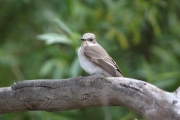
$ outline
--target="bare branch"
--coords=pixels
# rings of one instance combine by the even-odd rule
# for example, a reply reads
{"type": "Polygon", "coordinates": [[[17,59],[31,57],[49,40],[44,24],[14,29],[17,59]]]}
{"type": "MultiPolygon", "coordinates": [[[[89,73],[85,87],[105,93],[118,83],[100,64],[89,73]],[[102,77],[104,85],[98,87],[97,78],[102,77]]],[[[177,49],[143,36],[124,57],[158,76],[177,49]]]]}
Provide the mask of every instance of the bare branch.
{"type": "Polygon", "coordinates": [[[61,80],[27,80],[13,85],[9,87],[0,88],[0,114],[5,113],[25,111],[33,110],[56,111],[68,110],[87,107],[94,106],[124,106],[129,108],[137,112],[149,120],[180,120],[180,87],[174,92],[172,93],[164,91],[146,82],[129,78],[119,77],[112,77],[104,78],[98,74],[93,76],[72,78],[61,80]]]}

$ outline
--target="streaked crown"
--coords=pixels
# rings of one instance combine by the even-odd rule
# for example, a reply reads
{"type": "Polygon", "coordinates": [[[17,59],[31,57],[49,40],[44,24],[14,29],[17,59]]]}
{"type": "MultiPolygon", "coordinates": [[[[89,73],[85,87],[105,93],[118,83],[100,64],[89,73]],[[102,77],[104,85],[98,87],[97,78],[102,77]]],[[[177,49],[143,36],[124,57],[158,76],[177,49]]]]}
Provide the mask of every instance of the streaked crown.
{"type": "Polygon", "coordinates": [[[92,33],[85,33],[82,37],[81,39],[95,39],[95,35],[92,33]]]}

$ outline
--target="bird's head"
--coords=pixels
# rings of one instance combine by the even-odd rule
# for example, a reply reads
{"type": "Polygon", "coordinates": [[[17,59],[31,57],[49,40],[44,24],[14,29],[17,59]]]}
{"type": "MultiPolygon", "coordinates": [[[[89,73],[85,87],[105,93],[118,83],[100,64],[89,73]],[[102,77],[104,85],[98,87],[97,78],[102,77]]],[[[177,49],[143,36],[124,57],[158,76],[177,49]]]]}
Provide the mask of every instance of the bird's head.
{"type": "Polygon", "coordinates": [[[96,40],[95,35],[92,33],[85,33],[82,37],[81,39],[83,44],[85,44],[85,43],[89,45],[92,45],[97,43],[96,40]]]}

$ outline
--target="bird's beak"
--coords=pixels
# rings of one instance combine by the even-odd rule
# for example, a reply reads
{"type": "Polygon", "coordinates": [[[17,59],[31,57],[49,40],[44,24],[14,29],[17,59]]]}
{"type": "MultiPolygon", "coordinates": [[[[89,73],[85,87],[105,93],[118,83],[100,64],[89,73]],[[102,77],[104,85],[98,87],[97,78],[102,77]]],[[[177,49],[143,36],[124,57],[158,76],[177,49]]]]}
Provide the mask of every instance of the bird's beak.
{"type": "Polygon", "coordinates": [[[86,39],[81,38],[82,41],[85,41],[86,39]]]}

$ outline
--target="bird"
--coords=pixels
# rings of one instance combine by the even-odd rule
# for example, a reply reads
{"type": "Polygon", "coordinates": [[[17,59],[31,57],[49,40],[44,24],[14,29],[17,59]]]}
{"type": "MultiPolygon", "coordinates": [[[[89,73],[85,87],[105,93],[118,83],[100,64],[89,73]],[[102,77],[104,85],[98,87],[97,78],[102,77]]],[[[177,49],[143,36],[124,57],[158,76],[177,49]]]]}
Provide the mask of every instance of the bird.
{"type": "Polygon", "coordinates": [[[92,75],[101,74],[99,75],[104,75],[110,77],[123,77],[122,73],[115,61],[112,58],[105,50],[102,46],[97,43],[95,35],[92,33],[84,33],[81,39],[82,42],[80,48],[78,50],[78,57],[80,65],[86,72],[92,75]]]}

